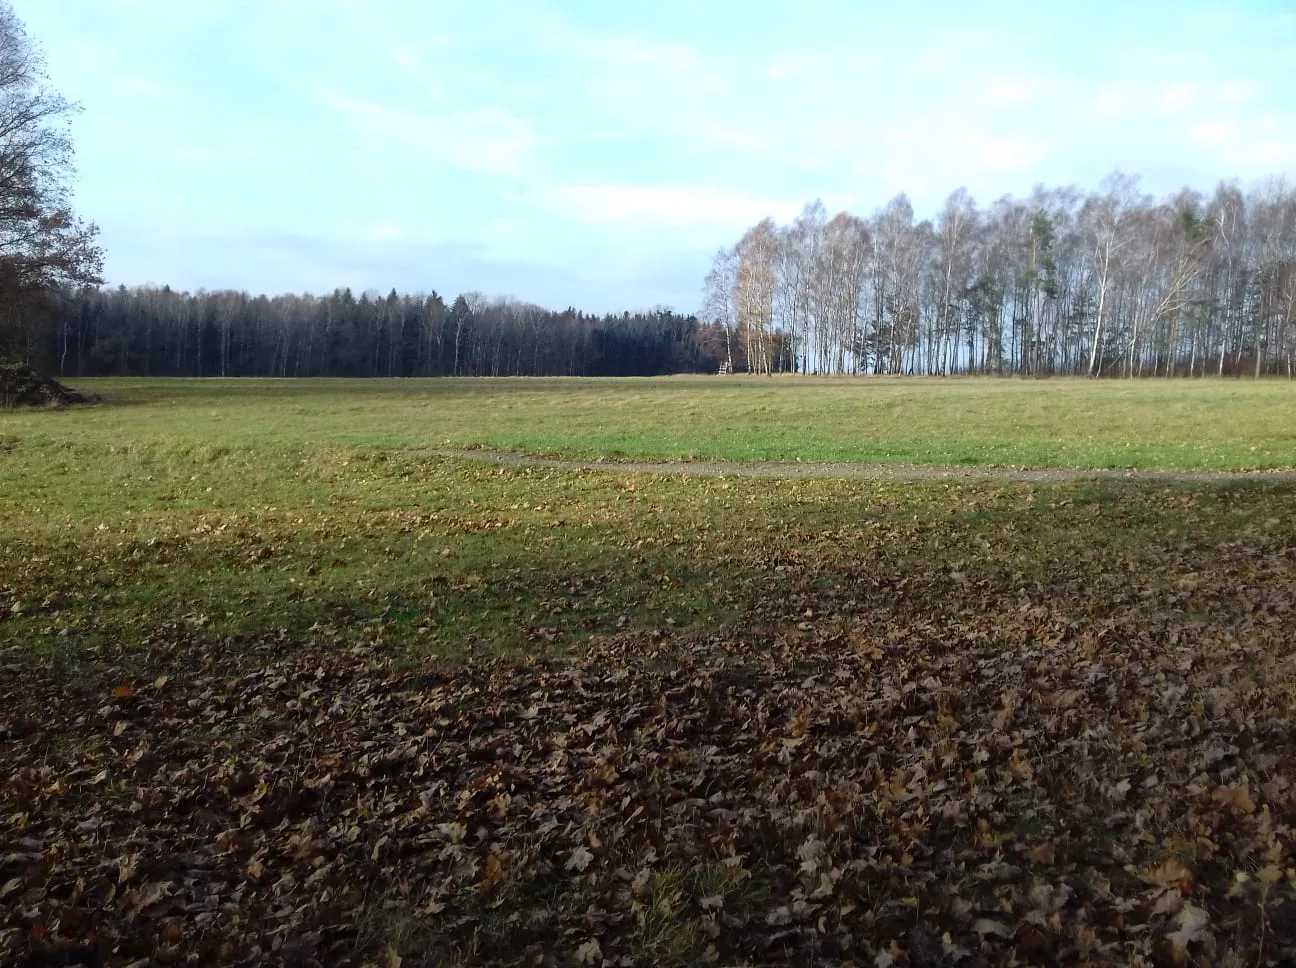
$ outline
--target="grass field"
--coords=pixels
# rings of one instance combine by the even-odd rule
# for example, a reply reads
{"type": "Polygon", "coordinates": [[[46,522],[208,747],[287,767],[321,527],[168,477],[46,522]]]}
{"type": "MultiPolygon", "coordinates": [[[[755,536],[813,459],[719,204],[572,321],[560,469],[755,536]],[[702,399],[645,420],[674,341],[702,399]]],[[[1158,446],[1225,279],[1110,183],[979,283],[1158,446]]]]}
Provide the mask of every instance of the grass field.
{"type": "Polygon", "coordinates": [[[413,453],[432,446],[491,447],[588,457],[907,461],[936,464],[1243,469],[1296,465],[1296,390],[1288,383],[668,380],[656,381],[284,382],[86,381],[106,402],[93,409],[0,415],[0,911],[0,961],[83,943],[112,965],[140,959],[301,963],[773,964],[778,963],[1276,963],[1296,955],[1296,746],[1296,485],[1285,479],[1078,482],[762,480],[488,465],[413,453]]]}
{"type": "MultiPolygon", "coordinates": [[[[482,446],[585,457],[708,458],[725,460],[882,461],[945,465],[1252,469],[1296,466],[1296,385],[1285,381],[1047,381],[888,378],[840,379],[681,377],[647,380],[221,381],[84,381],[76,385],[104,395],[113,406],[70,417],[80,442],[146,448],[280,452],[311,448],[482,446]]],[[[17,430],[56,435],[59,418],[8,418],[17,430]]]]}

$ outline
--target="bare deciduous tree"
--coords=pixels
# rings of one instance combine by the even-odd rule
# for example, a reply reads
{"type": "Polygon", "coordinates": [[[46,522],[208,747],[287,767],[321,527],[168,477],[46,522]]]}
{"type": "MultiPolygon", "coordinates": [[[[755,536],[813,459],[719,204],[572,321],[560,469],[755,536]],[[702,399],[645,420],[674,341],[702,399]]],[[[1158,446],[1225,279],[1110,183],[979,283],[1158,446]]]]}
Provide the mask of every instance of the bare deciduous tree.
{"type": "Polygon", "coordinates": [[[43,59],[10,6],[0,0],[0,355],[30,356],[37,324],[47,308],[48,296],[59,287],[78,287],[98,281],[103,258],[95,242],[97,230],[72,214],[69,183],[72,175],[72,145],[64,124],[76,108],[49,86],[43,59]]]}
{"type": "Polygon", "coordinates": [[[907,196],[899,195],[866,220],[842,212],[830,220],[818,202],[782,230],[767,219],[748,232],[732,251],[736,267],[729,291],[741,332],[754,332],[772,318],[777,332],[766,335],[786,347],[802,371],[895,373],[1012,372],[1032,374],[1201,376],[1207,372],[1290,373],[1296,365],[1296,190],[1279,178],[1248,191],[1222,184],[1209,200],[1188,188],[1159,201],[1137,191],[1137,177],[1116,173],[1088,196],[1075,188],[1036,188],[1026,200],[1005,197],[981,212],[963,189],[951,194],[933,222],[918,220],[907,196]],[[777,239],[776,258],[768,259],[770,238],[777,239]]]}
{"type": "Polygon", "coordinates": [[[767,374],[772,372],[773,362],[770,350],[773,333],[774,306],[776,287],[775,263],[778,250],[778,236],[773,220],[766,218],[749,230],[739,242],[736,251],[737,264],[734,281],[735,304],[739,336],[747,355],[749,369],[753,372],[767,374]]]}

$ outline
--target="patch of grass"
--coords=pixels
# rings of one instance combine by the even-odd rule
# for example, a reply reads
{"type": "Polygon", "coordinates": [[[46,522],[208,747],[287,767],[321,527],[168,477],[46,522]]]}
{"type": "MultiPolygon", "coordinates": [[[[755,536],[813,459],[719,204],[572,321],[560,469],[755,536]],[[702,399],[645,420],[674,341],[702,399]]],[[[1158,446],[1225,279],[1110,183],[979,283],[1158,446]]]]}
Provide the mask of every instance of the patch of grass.
{"type": "Polygon", "coordinates": [[[692,867],[676,864],[653,871],[636,890],[637,924],[631,940],[635,955],[645,963],[666,966],[688,966],[704,964],[715,960],[715,952],[702,925],[705,920],[725,911],[732,915],[748,916],[760,910],[769,900],[768,886],[754,879],[738,857],[701,862],[692,867]]]}
{"type": "MultiPolygon", "coordinates": [[[[436,948],[437,935],[434,919],[420,915],[407,900],[386,894],[374,898],[361,910],[355,929],[355,955],[369,957],[366,962],[382,965],[399,965],[404,959],[413,957],[420,964],[427,962],[418,959],[436,948]]],[[[452,958],[445,958],[437,963],[449,966],[465,963],[452,958]]]]}
{"type": "Polygon", "coordinates": [[[754,878],[737,856],[717,861],[702,863],[692,872],[696,895],[699,901],[710,898],[721,898],[726,910],[742,914],[746,914],[759,909],[769,898],[770,893],[768,885],[754,878]]]}
{"type": "MultiPolygon", "coordinates": [[[[7,488],[0,507],[0,661],[44,660],[59,655],[76,665],[100,647],[112,661],[221,654],[279,642],[326,651],[368,641],[422,662],[479,654],[557,653],[623,630],[652,629],[664,636],[711,633],[745,624],[776,630],[844,613],[901,605],[958,591],[953,608],[1023,596],[1037,602],[1056,595],[1087,609],[1139,608],[1202,618],[1230,605],[1243,588],[1221,569],[1249,568],[1287,546],[1296,520],[1294,488],[1280,483],[1146,488],[1120,482],[1032,487],[1022,485],[686,479],[570,471],[499,470],[451,460],[355,455],[322,481],[309,466],[284,470],[272,496],[240,488],[243,462],[223,456],[210,467],[211,504],[158,503],[149,508],[113,506],[111,492],[92,496],[86,482],[60,489],[52,479],[38,499],[7,488]]],[[[21,453],[5,468],[6,482],[44,479],[37,460],[21,453]]]]}
{"type": "Polygon", "coordinates": [[[700,964],[705,950],[704,939],[697,924],[698,914],[690,888],[690,872],[684,867],[671,867],[653,873],[645,889],[643,902],[638,914],[638,926],[631,942],[636,955],[646,963],[665,966],[684,966],[700,964]]]}
{"type": "Polygon", "coordinates": [[[703,458],[730,460],[872,461],[943,465],[994,465],[1097,468],[1246,469],[1296,466],[1296,395],[1285,381],[1030,381],[976,378],[752,378],[677,377],[656,379],[300,380],[74,380],[106,401],[93,411],[0,415],[0,428],[33,444],[56,447],[73,435],[83,447],[128,448],[139,463],[186,460],[197,468],[218,456],[279,454],[282,459],[333,449],[477,446],[586,457],[703,458]]]}

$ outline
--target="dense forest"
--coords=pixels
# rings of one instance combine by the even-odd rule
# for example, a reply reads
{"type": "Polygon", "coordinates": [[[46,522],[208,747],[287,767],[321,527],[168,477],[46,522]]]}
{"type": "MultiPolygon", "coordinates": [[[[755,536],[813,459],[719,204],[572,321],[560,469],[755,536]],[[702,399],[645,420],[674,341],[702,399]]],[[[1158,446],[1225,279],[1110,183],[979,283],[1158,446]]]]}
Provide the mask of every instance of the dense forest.
{"type": "MultiPolygon", "coordinates": [[[[652,375],[716,370],[729,356],[725,329],[666,309],[599,317],[569,309],[558,313],[522,302],[465,293],[448,305],[440,296],[338,292],[322,297],[285,295],[271,298],[232,291],[183,293],[164,287],[85,289],[56,292],[43,313],[33,314],[18,342],[26,359],[60,376],[129,376],[392,377],[569,375],[573,376],[652,375]]],[[[746,365],[740,349],[735,362],[746,365]]]]}
{"type": "Polygon", "coordinates": [[[13,354],[61,376],[608,376],[720,371],[1127,376],[1296,375],[1296,191],[1277,179],[1248,191],[1224,183],[1208,198],[1187,188],[1160,201],[1138,192],[1136,178],[1114,174],[1095,193],[1038,187],[1027,199],[1007,197],[982,210],[963,189],[951,195],[933,220],[919,220],[903,194],[867,219],[843,212],[831,218],[817,201],[788,226],[765,219],[714,258],[700,318],[666,309],[601,316],[467,293],[448,303],[437,295],[359,294],[256,296],[234,291],[183,293],[166,287],[112,288],[66,284],[42,288],[40,298],[11,302],[0,336],[13,354]]]}
{"type": "Polygon", "coordinates": [[[1168,376],[1292,374],[1296,357],[1296,190],[1278,178],[1247,192],[1223,183],[1208,197],[1189,189],[1159,200],[1139,192],[1137,178],[1116,173],[1090,194],[1074,188],[1037,188],[1027,199],[1003,198],[983,210],[962,188],[951,195],[933,220],[917,220],[908,198],[902,194],[867,219],[844,212],[830,218],[818,202],[786,227],[765,219],[717,254],[709,275],[703,319],[729,326],[759,372],[783,368],[822,373],[980,373],[1041,375],[1168,376]]]}

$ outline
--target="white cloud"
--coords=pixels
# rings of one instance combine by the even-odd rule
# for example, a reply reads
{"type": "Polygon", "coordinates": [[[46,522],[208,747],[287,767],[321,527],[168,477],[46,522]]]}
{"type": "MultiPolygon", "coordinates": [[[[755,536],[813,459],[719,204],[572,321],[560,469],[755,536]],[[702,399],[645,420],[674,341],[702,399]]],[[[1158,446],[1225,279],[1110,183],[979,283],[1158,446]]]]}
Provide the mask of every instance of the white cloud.
{"type": "Polygon", "coordinates": [[[527,223],[522,219],[515,217],[501,217],[486,220],[480,227],[478,237],[482,240],[498,247],[519,241],[524,239],[527,233],[527,223]]]}
{"type": "MultiPolygon", "coordinates": [[[[1261,92],[1255,83],[1245,79],[1236,78],[1210,83],[1195,81],[1174,81],[1167,83],[1156,81],[1125,81],[1105,85],[1083,99],[1086,113],[1090,119],[1105,122],[1118,121],[1137,121],[1145,132],[1153,129],[1159,118],[1197,118],[1204,112],[1220,108],[1235,110],[1258,99],[1261,92]]],[[[1194,122],[1194,128],[1213,123],[1207,120],[1194,122]]],[[[1072,81],[1073,87],[1078,87],[1079,81],[1072,81]]]]}
{"type": "Polygon", "coordinates": [[[406,226],[392,223],[380,223],[369,226],[357,233],[356,241],[364,243],[399,243],[413,241],[406,226]]]}
{"type": "Polygon", "coordinates": [[[1258,93],[1257,85],[1251,81],[1243,80],[1234,80],[1216,86],[1213,91],[1216,100],[1223,103],[1235,103],[1254,99],[1258,93]]]}
{"type": "Polygon", "coordinates": [[[921,70],[936,73],[945,73],[951,71],[955,65],[955,59],[947,50],[926,50],[918,57],[916,64],[921,70]]]}
{"type": "Polygon", "coordinates": [[[793,217],[803,204],[800,200],[762,198],[725,189],[686,186],[593,184],[549,187],[538,193],[539,200],[553,210],[585,222],[615,222],[671,228],[743,229],[767,216],[782,220],[793,217]]]}
{"type": "Polygon", "coordinates": [[[1237,120],[1233,118],[1215,118],[1196,122],[1189,127],[1189,139],[1200,147],[1213,148],[1220,148],[1235,140],[1238,136],[1240,126],[1237,120]]]}
{"type": "Polygon", "coordinates": [[[813,72],[819,63],[819,59],[803,52],[790,52],[776,55],[764,72],[764,76],[771,81],[781,82],[804,76],[813,72]]]}
{"type": "Polygon", "coordinates": [[[1014,77],[1000,77],[992,80],[981,88],[975,98],[978,103],[997,108],[1017,108],[1041,99],[1049,88],[1049,81],[1035,77],[1018,78],[1014,77]]]}
{"type": "Polygon", "coordinates": [[[562,23],[549,23],[535,35],[534,42],[539,46],[568,58],[577,57],[583,62],[634,70],[645,68],[664,74],[697,73],[704,67],[705,59],[700,52],[688,44],[660,41],[635,32],[606,32],[581,29],[562,23]]]}
{"type": "Polygon", "coordinates": [[[1197,122],[1189,128],[1186,140],[1212,160],[1218,166],[1226,166],[1224,176],[1235,174],[1247,177],[1258,177],[1296,168],[1296,116],[1260,115],[1249,117],[1214,117],[1197,122]]]}
{"type": "Polygon", "coordinates": [[[712,146],[720,148],[731,148],[756,152],[769,150],[773,144],[769,131],[752,130],[730,125],[703,123],[692,129],[690,133],[693,137],[712,146]]]}
{"type": "Polygon", "coordinates": [[[1196,83],[1178,83],[1165,86],[1151,93],[1151,99],[1162,112],[1172,114],[1185,113],[1197,107],[1201,97],[1201,89],[1196,83]]]}
{"type": "Polygon", "coordinates": [[[976,132],[964,132],[964,139],[969,151],[981,167],[989,171],[1006,173],[1027,171],[1036,166],[1048,156],[1051,146],[1049,140],[1044,138],[1018,135],[998,135],[976,132]]]}
{"type": "Polygon", "coordinates": [[[870,207],[882,205],[887,197],[905,191],[922,208],[934,206],[953,188],[963,184],[977,194],[997,194],[1025,190],[1023,174],[1031,172],[1055,150],[1055,138],[1043,134],[1027,135],[986,125],[962,116],[944,115],[913,119],[880,132],[870,151],[860,153],[851,169],[857,177],[875,185],[870,207]],[[950,158],[958,158],[958,166],[951,169],[950,158]]]}
{"type": "Polygon", "coordinates": [[[1127,116],[1135,109],[1136,93],[1131,86],[1124,84],[1109,84],[1100,88],[1087,99],[1086,110],[1090,117],[1097,120],[1113,120],[1127,116]]]}
{"type": "Polygon", "coordinates": [[[359,147],[368,155],[381,158],[386,149],[419,151],[424,159],[449,164],[463,171],[505,177],[519,177],[531,167],[540,139],[527,122],[502,109],[488,105],[457,111],[422,111],[346,94],[327,85],[314,83],[307,85],[313,100],[339,114],[350,129],[364,138],[359,147]]]}

